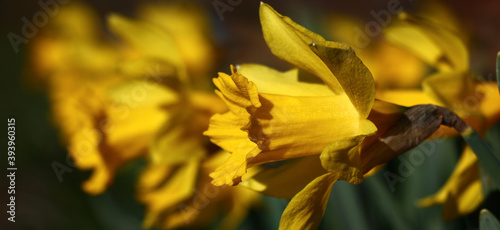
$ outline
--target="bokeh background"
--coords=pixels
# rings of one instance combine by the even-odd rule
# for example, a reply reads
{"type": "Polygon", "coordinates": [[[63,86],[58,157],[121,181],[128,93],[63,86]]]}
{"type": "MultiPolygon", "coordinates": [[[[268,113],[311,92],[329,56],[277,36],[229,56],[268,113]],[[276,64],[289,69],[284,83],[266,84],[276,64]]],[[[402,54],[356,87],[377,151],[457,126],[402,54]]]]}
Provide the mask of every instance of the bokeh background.
{"type": "MultiPolygon", "coordinates": [[[[53,162],[66,164],[67,152],[60,143],[57,130],[52,125],[47,97],[36,83],[30,80],[27,64],[27,51],[29,44],[21,44],[19,52],[15,52],[6,36],[10,31],[19,34],[23,25],[22,17],[30,18],[41,9],[36,1],[1,0],[1,40],[0,111],[4,129],[2,135],[2,146],[7,146],[6,118],[15,117],[16,123],[16,223],[8,223],[6,212],[2,211],[1,229],[141,229],[141,221],[144,216],[143,207],[134,200],[134,182],[145,163],[142,159],[128,164],[121,169],[113,185],[104,194],[97,196],[86,195],[81,189],[81,183],[91,174],[73,168],[72,172],[63,174],[63,181],[59,181],[52,167],[53,162]]],[[[360,185],[355,186],[339,181],[334,186],[321,229],[477,229],[478,212],[451,222],[441,222],[441,206],[421,209],[414,206],[415,200],[437,191],[449,176],[461,152],[456,146],[461,140],[451,139],[439,145],[434,154],[426,158],[423,164],[415,168],[415,172],[391,191],[381,172],[360,185]]],[[[259,0],[243,0],[231,12],[224,12],[224,20],[220,20],[211,0],[197,1],[211,15],[218,55],[218,65],[213,77],[219,72],[228,72],[229,64],[248,63],[260,63],[282,70],[289,68],[288,64],[274,57],[265,44],[260,27],[258,15],[259,0]]],[[[475,2],[467,0],[442,1],[458,19],[464,34],[469,36],[469,47],[471,58],[471,68],[475,74],[491,80],[495,78],[495,59],[500,46],[500,2],[495,0],[475,2]]],[[[305,1],[295,0],[284,1],[268,0],[267,3],[306,27],[330,39],[331,33],[327,18],[333,13],[356,17],[365,23],[374,19],[369,12],[386,8],[387,0],[366,1],[356,0],[309,0],[305,1]]],[[[277,229],[280,216],[288,201],[265,197],[263,205],[254,209],[241,225],[239,229],[277,229]]],[[[84,1],[98,12],[102,21],[102,30],[112,36],[105,26],[105,16],[114,11],[132,17],[134,10],[143,0],[119,0],[105,1],[89,0],[84,1]]],[[[414,0],[399,0],[405,11],[416,12],[429,2],[414,0]]],[[[499,193],[493,193],[481,207],[487,207],[499,217],[499,193]]],[[[7,181],[5,176],[1,176],[2,208],[7,202],[7,181]]],[[[488,135],[490,143],[494,143],[499,134],[498,124],[488,135]]],[[[383,170],[396,171],[399,163],[396,159],[383,170]]],[[[3,152],[1,161],[5,172],[7,156],[3,152]]]]}

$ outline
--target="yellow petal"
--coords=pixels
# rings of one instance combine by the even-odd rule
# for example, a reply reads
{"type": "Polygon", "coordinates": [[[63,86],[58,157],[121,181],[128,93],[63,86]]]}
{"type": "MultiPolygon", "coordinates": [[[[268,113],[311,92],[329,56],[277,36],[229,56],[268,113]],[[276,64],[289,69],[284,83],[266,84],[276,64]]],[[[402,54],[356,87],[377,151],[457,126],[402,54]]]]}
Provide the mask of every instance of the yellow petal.
{"type": "Polygon", "coordinates": [[[448,72],[438,73],[431,76],[426,79],[423,83],[423,90],[441,104],[442,104],[447,108],[452,109],[456,113],[460,115],[473,114],[474,112],[469,110],[466,105],[467,101],[466,98],[470,96],[475,94],[474,88],[475,84],[467,73],[463,72],[458,72],[454,71],[452,72],[448,72]]]}
{"type": "Polygon", "coordinates": [[[171,36],[165,31],[158,26],[142,21],[134,21],[113,13],[108,18],[109,27],[117,34],[141,52],[147,55],[164,60],[177,68],[177,76],[182,80],[186,80],[187,76],[185,65],[176,47],[176,45],[171,36]]]}
{"type": "Polygon", "coordinates": [[[255,64],[245,64],[236,66],[238,73],[246,77],[249,81],[253,82],[257,86],[260,93],[274,94],[290,96],[330,96],[335,94],[325,85],[316,83],[301,82],[298,77],[299,73],[298,69],[293,69],[285,72],[281,72],[263,65],[255,64]]]}
{"type": "Polygon", "coordinates": [[[268,4],[261,4],[260,9],[260,16],[264,37],[273,54],[282,59],[317,76],[322,80],[337,94],[346,93],[358,111],[361,117],[367,117],[373,103],[375,91],[373,78],[371,74],[354,52],[349,46],[338,43],[325,41],[322,37],[297,24],[288,18],[281,15],[275,11],[268,4]]]}
{"type": "Polygon", "coordinates": [[[343,44],[331,42],[313,44],[312,50],[320,57],[334,75],[358,112],[360,117],[365,118],[368,116],[372,107],[375,96],[375,89],[373,77],[368,69],[349,46],[343,44]]]}
{"type": "Polygon", "coordinates": [[[457,194],[450,194],[450,198],[446,200],[443,206],[443,212],[442,216],[443,220],[451,220],[456,218],[462,216],[469,214],[476,210],[482,202],[483,202],[484,198],[482,194],[482,186],[479,177],[475,181],[469,182],[469,185],[457,194]]]}
{"type": "Polygon", "coordinates": [[[317,229],[323,216],[330,194],[331,189],[337,178],[337,176],[333,174],[328,173],[318,177],[311,182],[292,199],[286,208],[281,217],[279,229],[317,229]]]}
{"type": "Polygon", "coordinates": [[[258,192],[271,196],[279,198],[291,199],[294,196],[313,180],[317,177],[328,172],[321,166],[321,162],[318,156],[308,156],[287,162],[277,167],[270,167],[262,166],[263,169],[249,179],[243,181],[241,185],[258,192]]]}
{"type": "MultiPolygon", "coordinates": [[[[226,208],[227,207],[225,215],[217,229],[235,229],[247,215],[252,206],[256,206],[260,204],[260,194],[243,187],[237,186],[233,187],[229,186],[216,187],[219,188],[219,193],[216,197],[212,197],[211,202],[215,208],[220,210],[222,207],[226,208]]],[[[229,154],[224,151],[220,151],[215,154],[210,156],[210,158],[203,162],[204,172],[210,172],[224,162],[229,154]]],[[[211,183],[210,185],[210,178],[207,177],[204,186],[210,186],[215,189],[211,183]]]]}
{"type": "Polygon", "coordinates": [[[211,28],[209,15],[200,7],[194,4],[187,2],[149,2],[140,7],[138,16],[151,23],[158,25],[164,30],[170,34],[180,54],[188,67],[189,72],[198,75],[204,75],[213,66],[215,59],[213,58],[214,54],[214,48],[211,41],[211,28]]]}
{"type": "Polygon", "coordinates": [[[212,114],[223,113],[228,111],[228,109],[223,100],[222,100],[216,95],[210,92],[194,91],[189,91],[189,103],[200,112],[205,114],[203,115],[208,115],[206,125],[208,128],[208,120],[212,114]]]}
{"type": "Polygon", "coordinates": [[[108,169],[106,165],[102,164],[96,164],[93,171],[91,176],[84,182],[83,181],[82,187],[83,191],[93,195],[97,195],[105,191],[105,190],[114,178],[115,172],[108,169]]]}
{"type": "Polygon", "coordinates": [[[386,33],[386,37],[393,42],[402,46],[419,56],[427,63],[443,71],[456,70],[463,71],[469,68],[468,52],[462,40],[456,33],[429,21],[403,13],[400,14],[400,18],[403,22],[401,27],[396,27],[388,29],[386,33]]]}
{"type": "Polygon", "coordinates": [[[266,4],[260,4],[260,19],[265,40],[274,55],[294,65],[307,71],[320,78],[336,93],[342,93],[342,89],[339,83],[322,60],[311,50],[310,45],[314,42],[326,41],[320,35],[316,34],[297,24],[287,17],[283,16],[274,10],[273,8],[266,4]]]}
{"type": "Polygon", "coordinates": [[[103,93],[108,84],[97,81],[90,84],[80,79],[68,78],[54,79],[53,90],[53,107],[57,120],[67,139],[70,146],[70,153],[79,169],[93,169],[94,173],[84,185],[84,190],[93,194],[97,194],[103,191],[112,180],[117,169],[125,163],[144,154],[157,129],[166,119],[168,115],[161,107],[168,98],[174,98],[160,87],[144,91],[141,97],[134,97],[134,92],[138,89],[142,89],[143,85],[139,81],[121,85],[113,90],[108,94],[103,93]]]}
{"type": "Polygon", "coordinates": [[[96,38],[100,34],[99,29],[100,28],[99,21],[99,17],[94,10],[87,5],[82,2],[72,2],[64,6],[59,11],[51,21],[50,19],[49,26],[54,30],[49,32],[55,32],[59,33],[68,39],[86,39],[91,40],[96,38]]]}
{"type": "Polygon", "coordinates": [[[137,79],[137,78],[141,79],[146,83],[153,82],[159,84],[167,84],[173,81],[172,77],[175,77],[177,67],[160,59],[152,57],[136,57],[120,61],[117,66],[117,72],[124,78],[137,79]]]}
{"type": "Polygon", "coordinates": [[[462,29],[462,25],[458,17],[452,9],[448,5],[443,2],[433,1],[435,2],[429,2],[422,6],[422,7],[419,11],[419,16],[442,26],[447,29],[456,33],[461,36],[467,36],[467,31],[462,29]]]}
{"type": "Polygon", "coordinates": [[[381,40],[372,52],[360,57],[372,73],[376,83],[377,93],[379,89],[394,88],[416,88],[420,87],[422,79],[427,73],[428,69],[424,62],[419,59],[418,57],[399,47],[390,43],[386,40],[381,40]]]}
{"type": "MultiPolygon", "coordinates": [[[[261,107],[260,103],[257,88],[253,82],[249,82],[245,77],[238,74],[234,74],[231,76],[224,73],[219,73],[219,77],[212,80],[219,90],[215,92],[224,100],[230,111],[238,115],[246,115],[245,109],[251,109],[261,107]]],[[[233,73],[235,71],[232,69],[233,73]]]]}
{"type": "Polygon", "coordinates": [[[93,169],[93,173],[89,179],[83,184],[83,189],[92,194],[102,193],[114,175],[114,169],[110,169],[106,163],[104,157],[101,153],[100,145],[102,144],[103,138],[100,127],[105,113],[104,109],[107,105],[106,97],[101,88],[84,80],[79,81],[78,75],[73,75],[69,74],[64,76],[62,75],[54,75],[53,81],[51,81],[51,97],[53,118],[56,125],[61,129],[62,137],[77,168],[85,170],[93,169]]]}
{"type": "Polygon", "coordinates": [[[241,187],[234,187],[226,186],[224,187],[210,188],[210,193],[204,193],[207,188],[205,183],[201,183],[197,188],[197,193],[193,196],[179,203],[174,209],[168,210],[162,213],[162,218],[158,218],[157,226],[163,229],[174,229],[183,228],[198,229],[216,225],[218,229],[236,229],[245,218],[252,207],[259,203],[258,194],[254,192],[241,187]]]}
{"type": "MultiPolygon", "coordinates": [[[[323,151],[320,156],[322,166],[326,169],[331,173],[336,175],[338,180],[344,180],[350,183],[355,184],[360,184],[363,180],[363,171],[360,158],[359,151],[359,147],[365,136],[360,136],[350,137],[339,140],[332,143],[326,147],[323,151]]],[[[376,131],[375,128],[372,132],[376,131]]],[[[374,125],[370,123],[372,126],[374,125]]]]}
{"type": "Polygon", "coordinates": [[[189,111],[190,109],[186,107],[185,111],[180,111],[172,115],[159,131],[153,141],[150,147],[149,152],[153,162],[165,164],[176,164],[188,161],[194,159],[200,159],[205,156],[206,152],[205,145],[205,137],[201,133],[206,129],[205,125],[206,121],[203,120],[199,121],[200,118],[203,119],[199,114],[196,114],[197,111],[189,111]]]}
{"type": "MultiPolygon", "coordinates": [[[[150,227],[161,218],[160,214],[165,210],[176,208],[175,205],[193,194],[199,167],[199,161],[194,160],[180,166],[176,169],[166,182],[159,187],[152,189],[149,185],[152,183],[150,178],[146,176],[151,173],[147,173],[140,177],[138,188],[138,197],[141,202],[146,204],[147,208],[147,213],[144,222],[145,226],[150,227]],[[142,189],[142,184],[147,185],[142,189]]],[[[164,166],[160,165],[151,165],[147,170],[151,170],[155,171],[159,169],[160,174],[164,170],[164,166]]]]}
{"type": "Polygon", "coordinates": [[[57,72],[61,72],[71,70],[77,70],[80,75],[88,75],[89,78],[105,73],[111,75],[118,58],[118,53],[112,46],[101,39],[99,20],[98,15],[86,5],[80,2],[73,2],[67,5],[61,6],[61,8],[57,13],[40,31],[30,42],[30,57],[32,60],[30,69],[36,77],[43,78],[51,77],[57,72]]]}
{"type": "Polygon", "coordinates": [[[220,166],[212,173],[210,175],[213,179],[212,184],[219,186],[226,184],[227,185],[238,185],[241,181],[241,177],[246,173],[249,166],[249,161],[254,157],[260,153],[260,150],[255,146],[253,149],[247,152],[243,153],[232,153],[225,163],[220,166]]]}
{"type": "Polygon", "coordinates": [[[440,106],[444,105],[438,101],[431,96],[421,90],[417,89],[408,89],[406,90],[377,90],[377,99],[387,102],[408,107],[421,104],[435,104],[440,106]]]}
{"type": "Polygon", "coordinates": [[[107,145],[109,153],[102,153],[109,155],[109,159],[121,159],[125,162],[130,159],[144,153],[161,127],[167,120],[169,114],[164,107],[176,103],[178,99],[176,94],[168,89],[155,84],[147,83],[143,81],[130,81],[111,88],[108,92],[111,104],[107,109],[107,113],[108,119],[103,130],[106,137],[107,145]]]}
{"type": "Polygon", "coordinates": [[[110,183],[114,177],[116,168],[114,166],[114,162],[106,162],[105,156],[102,153],[100,146],[102,139],[102,137],[94,127],[80,127],[79,131],[73,134],[69,140],[68,150],[77,168],[84,170],[92,169],[92,174],[82,185],[82,189],[87,193],[95,195],[102,193],[110,183]]]}
{"type": "Polygon", "coordinates": [[[106,135],[108,150],[112,152],[107,154],[112,158],[119,159],[124,159],[131,158],[145,152],[156,134],[163,123],[167,120],[168,114],[158,106],[159,107],[140,107],[131,110],[125,115],[119,110],[109,110],[109,117],[106,123],[107,127],[104,134],[106,135]]]}
{"type": "Polygon", "coordinates": [[[210,176],[215,179],[211,182],[215,185],[221,185],[225,184],[230,185],[238,184],[241,180],[241,177],[246,173],[247,165],[247,160],[251,159],[261,152],[255,143],[248,139],[248,133],[239,128],[246,124],[245,121],[241,122],[233,113],[228,112],[224,114],[217,114],[212,117],[210,121],[210,125],[208,130],[204,132],[204,135],[209,136],[211,141],[232,154],[227,158],[226,162],[218,167],[210,176]]]}
{"type": "Polygon", "coordinates": [[[146,80],[130,80],[114,86],[107,89],[108,96],[114,105],[115,107],[124,106],[130,109],[134,109],[140,107],[164,107],[176,103],[180,100],[178,93],[162,85],[155,82],[150,82],[146,80]]]}
{"type": "Polygon", "coordinates": [[[165,178],[167,178],[174,173],[177,169],[175,166],[158,164],[149,164],[141,173],[138,182],[137,187],[142,191],[153,190],[161,186],[164,181],[165,183],[165,178]]]}
{"type": "Polygon", "coordinates": [[[236,116],[232,112],[221,114],[215,114],[210,120],[210,124],[208,130],[204,132],[204,135],[209,136],[211,141],[225,150],[231,153],[236,152],[247,152],[257,147],[257,144],[248,139],[248,133],[244,131],[239,128],[247,125],[247,121],[236,116]]]}
{"type": "MultiPolygon", "coordinates": [[[[108,181],[103,180],[98,184],[106,185],[112,180],[116,171],[124,164],[145,154],[148,146],[152,139],[158,128],[166,119],[166,115],[164,112],[154,108],[145,107],[143,108],[131,110],[124,119],[119,112],[118,115],[109,113],[105,121],[100,122],[103,126],[101,130],[103,136],[100,137],[99,142],[95,144],[99,149],[99,157],[102,158],[102,166],[97,168],[95,173],[99,174],[98,170],[102,167],[101,171],[106,171],[107,175],[108,181]]],[[[91,185],[89,180],[85,186],[93,186],[95,192],[100,191],[104,191],[105,187],[100,185],[101,189],[97,189],[97,184],[91,185]]]]}
{"type": "Polygon", "coordinates": [[[430,65],[435,65],[438,61],[441,54],[440,47],[431,40],[425,33],[414,27],[406,24],[397,24],[384,30],[384,34],[388,41],[407,50],[421,59],[426,63],[430,65]]]}
{"type": "Polygon", "coordinates": [[[479,170],[477,158],[470,148],[471,147],[466,147],[455,168],[455,169],[444,186],[435,194],[418,201],[418,206],[423,207],[427,207],[438,204],[444,204],[443,211],[443,219],[450,220],[462,215],[468,214],[475,210],[483,200],[484,198],[482,194],[481,183],[479,176],[479,170]]]}
{"type": "Polygon", "coordinates": [[[500,120],[500,95],[497,83],[491,82],[487,83],[481,83],[477,84],[475,97],[480,100],[475,100],[475,98],[471,98],[473,103],[471,108],[476,108],[477,104],[473,104],[480,101],[478,108],[482,115],[486,118],[485,127],[491,127],[500,120]]]}
{"type": "MultiPolygon", "coordinates": [[[[254,206],[259,200],[259,194],[244,188],[227,186],[216,187],[210,183],[211,179],[208,176],[208,172],[212,171],[226,160],[228,153],[223,151],[219,151],[209,156],[204,160],[201,163],[196,180],[196,186],[191,189],[195,191],[191,196],[177,202],[175,206],[167,207],[160,212],[159,216],[156,220],[154,226],[164,229],[174,229],[186,227],[191,228],[202,228],[207,226],[216,224],[219,229],[235,229],[244,218],[252,206],[254,206]]],[[[150,174],[143,176],[152,182],[157,182],[158,176],[153,175],[154,171],[150,171],[150,174]]],[[[165,174],[160,171],[156,173],[165,174]]],[[[153,185],[156,183],[147,183],[153,185]]]]}

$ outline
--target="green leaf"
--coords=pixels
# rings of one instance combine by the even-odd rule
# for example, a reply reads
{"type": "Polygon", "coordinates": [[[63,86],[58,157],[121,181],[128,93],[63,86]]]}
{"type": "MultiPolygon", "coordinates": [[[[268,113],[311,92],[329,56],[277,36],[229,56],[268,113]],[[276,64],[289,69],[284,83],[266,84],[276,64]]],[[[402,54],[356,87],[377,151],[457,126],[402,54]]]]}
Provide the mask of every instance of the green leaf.
{"type": "MultiPolygon", "coordinates": [[[[282,213],[283,213],[285,209],[288,204],[289,200],[285,199],[281,199],[272,197],[271,196],[263,195],[262,197],[263,201],[263,205],[262,210],[258,210],[266,214],[264,215],[259,215],[259,217],[266,228],[267,229],[278,229],[282,213]]],[[[254,228],[255,230],[255,225],[254,228]]]]}
{"type": "MultiPolygon", "coordinates": [[[[405,181],[399,182],[395,185],[393,194],[398,198],[396,201],[401,207],[401,211],[405,213],[407,223],[414,229],[432,229],[436,230],[453,229],[459,229],[458,223],[443,222],[442,217],[442,206],[437,205],[435,206],[423,208],[416,206],[418,200],[436,193],[445,184],[455,167],[459,157],[456,153],[461,152],[461,148],[457,139],[438,139],[424,142],[415,148],[405,153],[392,161],[392,172],[397,173],[397,175],[405,178],[405,181]],[[408,175],[400,170],[406,165],[409,171],[408,175]]],[[[387,185],[390,182],[386,181],[387,185]]]]}
{"type": "Polygon", "coordinates": [[[480,221],[480,230],[500,230],[500,223],[498,219],[490,212],[486,209],[482,209],[484,210],[481,210],[479,221],[480,221]]]}
{"type": "MultiPolygon", "coordinates": [[[[497,140],[500,140],[500,122],[498,122],[486,132],[485,139],[487,143],[492,149],[495,153],[500,153],[500,142],[497,140]]],[[[499,157],[498,154],[497,157],[499,157]]]]}
{"type": "Polygon", "coordinates": [[[500,188],[496,182],[495,184],[495,182],[489,174],[484,168],[480,166],[479,170],[480,172],[480,176],[482,191],[484,197],[486,197],[492,192],[498,190],[500,190],[500,188]]]}
{"type": "MultiPolygon", "coordinates": [[[[487,143],[492,149],[494,153],[496,153],[500,152],[500,142],[497,141],[500,140],[500,123],[499,123],[495,125],[489,130],[488,130],[485,136],[485,139],[487,143]]],[[[500,190],[500,184],[496,183],[495,182],[491,177],[487,171],[482,167],[480,167],[480,173],[483,192],[483,194],[485,197],[491,192],[496,190],[500,190]]]]}
{"type": "Polygon", "coordinates": [[[500,157],[498,153],[494,153],[490,146],[487,145],[484,141],[477,133],[475,130],[469,127],[465,131],[461,133],[464,139],[467,143],[472,149],[478,158],[481,165],[487,172],[489,174],[496,184],[500,184],[500,157]]]}
{"type": "Polygon", "coordinates": [[[337,181],[334,185],[331,193],[329,202],[321,225],[322,229],[353,229],[366,230],[370,229],[369,220],[364,212],[364,207],[362,202],[363,198],[359,191],[359,187],[352,185],[345,181],[337,181]]]}
{"type": "Polygon", "coordinates": [[[374,199],[376,206],[379,207],[379,212],[384,216],[391,217],[387,219],[393,230],[394,229],[411,229],[408,223],[409,223],[405,214],[398,203],[393,194],[387,193],[388,189],[385,185],[380,173],[379,173],[377,177],[373,176],[365,180],[367,187],[376,199],[374,199]]]}

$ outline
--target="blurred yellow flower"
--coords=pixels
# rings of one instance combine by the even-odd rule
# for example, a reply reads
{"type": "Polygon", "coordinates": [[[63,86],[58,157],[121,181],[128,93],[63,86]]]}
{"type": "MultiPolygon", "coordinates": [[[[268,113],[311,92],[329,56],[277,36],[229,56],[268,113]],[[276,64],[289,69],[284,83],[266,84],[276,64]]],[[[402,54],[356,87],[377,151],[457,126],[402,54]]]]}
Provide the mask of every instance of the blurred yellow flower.
{"type": "Polygon", "coordinates": [[[138,17],[147,21],[158,25],[171,36],[176,47],[185,64],[190,76],[192,83],[196,83],[197,80],[206,81],[207,74],[211,74],[216,60],[215,56],[211,27],[209,17],[204,9],[195,4],[187,2],[172,4],[143,4],[138,11],[138,17]]]}
{"type": "Polygon", "coordinates": [[[476,156],[469,147],[466,147],[453,172],[446,183],[436,194],[422,199],[418,201],[418,206],[423,207],[427,207],[439,204],[443,204],[443,220],[450,220],[462,215],[470,213],[474,211],[484,199],[482,192],[482,186],[479,177],[479,164],[476,156]]]}
{"type": "Polygon", "coordinates": [[[224,161],[227,156],[225,152],[217,152],[202,160],[194,159],[181,164],[157,164],[151,163],[142,174],[137,187],[139,200],[147,205],[147,214],[143,225],[148,228],[157,227],[164,229],[170,229],[182,227],[201,227],[213,225],[218,218],[223,217],[220,223],[216,225],[218,229],[235,229],[246,216],[251,206],[256,205],[259,200],[259,194],[245,188],[235,187],[217,187],[211,184],[208,174],[224,161]]]}
{"type": "Polygon", "coordinates": [[[226,153],[218,151],[202,133],[208,128],[209,119],[214,113],[224,113],[227,109],[222,100],[212,93],[207,92],[210,81],[207,74],[213,68],[214,56],[207,19],[194,4],[148,4],[141,7],[139,13],[142,18],[136,21],[113,13],[108,19],[109,28],[122,39],[123,43],[106,41],[98,30],[98,19],[91,9],[80,3],[73,3],[61,8],[60,13],[33,43],[31,50],[33,75],[46,84],[50,96],[54,120],[77,168],[84,170],[94,170],[91,176],[83,185],[83,189],[90,194],[101,194],[112,181],[120,166],[139,157],[147,157],[149,161],[137,184],[137,199],[146,206],[145,227],[173,228],[187,226],[208,226],[227,213],[219,226],[224,229],[235,229],[251,207],[259,200],[256,192],[242,188],[219,188],[210,184],[208,173],[214,170],[216,164],[225,158],[226,153]]]}
{"type": "Polygon", "coordinates": [[[50,80],[56,72],[75,70],[84,70],[92,74],[97,72],[104,73],[110,73],[118,58],[118,54],[110,44],[105,42],[102,35],[99,30],[99,19],[93,10],[86,5],[79,2],[74,2],[64,7],[50,22],[30,43],[30,76],[35,77],[35,84],[50,80]]]}
{"type": "Polygon", "coordinates": [[[418,87],[427,70],[425,64],[419,59],[410,53],[390,42],[382,37],[375,39],[366,38],[366,47],[359,47],[357,39],[361,39],[360,30],[356,28],[364,28],[363,24],[361,21],[347,15],[331,14],[327,19],[327,30],[334,39],[347,44],[351,46],[359,57],[371,72],[375,81],[376,89],[399,88],[407,88],[418,87]]]}
{"type": "Polygon", "coordinates": [[[176,102],[176,96],[169,90],[158,85],[150,86],[146,89],[139,80],[125,82],[126,78],[116,71],[116,66],[120,59],[119,55],[120,51],[102,39],[96,28],[98,19],[90,9],[80,3],[72,3],[65,7],[33,42],[32,50],[33,74],[44,81],[49,91],[54,122],[60,129],[63,140],[77,168],[84,170],[94,170],[91,176],[83,185],[83,189],[87,192],[94,194],[102,193],[112,181],[116,170],[125,163],[145,153],[150,140],[160,125],[165,121],[167,115],[161,107],[176,102]]]}
{"type": "MultiPolygon", "coordinates": [[[[417,104],[430,103],[446,107],[452,110],[456,113],[477,131],[482,134],[490,127],[499,120],[500,112],[499,102],[500,98],[496,84],[492,82],[479,82],[473,79],[469,71],[468,53],[465,45],[460,37],[456,33],[433,22],[403,14],[399,15],[402,21],[387,29],[386,36],[389,41],[407,50],[437,71],[421,81],[422,89],[416,87],[412,89],[389,89],[377,91],[377,98],[386,101],[406,106],[412,106],[417,104]]],[[[449,220],[474,211],[484,199],[479,176],[477,158],[469,147],[466,147],[452,175],[443,188],[437,193],[420,201],[418,205],[424,207],[439,204],[444,204],[443,213],[443,219],[449,220]]]]}
{"type": "Polygon", "coordinates": [[[249,209],[258,199],[257,193],[241,188],[218,188],[209,183],[208,174],[226,153],[218,152],[203,133],[208,127],[209,118],[214,114],[225,112],[227,108],[221,99],[212,93],[206,92],[208,80],[206,73],[212,67],[211,60],[214,55],[208,42],[206,19],[199,13],[199,9],[185,5],[153,4],[141,8],[141,15],[146,19],[140,20],[131,20],[118,15],[109,16],[109,23],[112,30],[119,34],[135,48],[133,58],[120,67],[125,71],[131,73],[141,72],[144,65],[157,64],[167,75],[166,84],[178,94],[178,103],[167,108],[169,117],[157,130],[156,136],[149,143],[148,164],[137,185],[137,197],[146,207],[145,228],[158,227],[164,229],[183,227],[198,227],[213,224],[221,214],[226,215],[219,226],[224,229],[234,229],[246,215],[249,209]],[[176,22],[183,18],[182,26],[176,22]]]}

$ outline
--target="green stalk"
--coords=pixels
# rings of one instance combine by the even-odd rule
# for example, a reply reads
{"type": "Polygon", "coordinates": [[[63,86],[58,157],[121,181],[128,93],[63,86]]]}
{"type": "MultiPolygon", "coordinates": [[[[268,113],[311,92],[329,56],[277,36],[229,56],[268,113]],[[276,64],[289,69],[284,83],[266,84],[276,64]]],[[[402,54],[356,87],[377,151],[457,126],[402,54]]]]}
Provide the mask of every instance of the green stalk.
{"type": "Polygon", "coordinates": [[[464,139],[471,148],[478,158],[480,163],[491,177],[496,184],[500,185],[500,157],[498,153],[494,153],[492,150],[477,133],[476,131],[469,126],[460,133],[464,139]]]}

